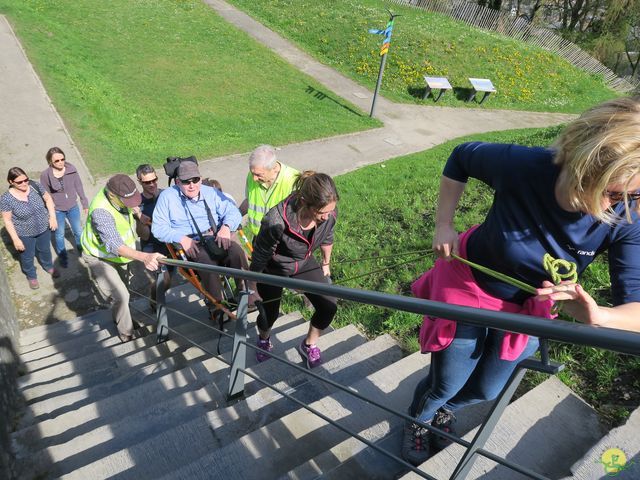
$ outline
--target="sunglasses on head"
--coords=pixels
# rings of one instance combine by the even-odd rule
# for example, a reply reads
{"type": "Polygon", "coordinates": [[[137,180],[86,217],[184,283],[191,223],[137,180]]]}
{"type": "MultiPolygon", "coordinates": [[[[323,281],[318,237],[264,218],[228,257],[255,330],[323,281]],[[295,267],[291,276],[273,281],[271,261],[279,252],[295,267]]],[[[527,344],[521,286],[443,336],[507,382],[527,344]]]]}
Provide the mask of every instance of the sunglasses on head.
{"type": "Polygon", "coordinates": [[[195,177],[185,180],[181,180],[181,183],[185,185],[194,184],[196,184],[200,182],[201,181],[201,177],[195,177]]]}
{"type": "Polygon", "coordinates": [[[14,180],[13,179],[13,183],[17,185],[21,185],[26,183],[29,182],[29,178],[26,178],[26,179],[18,181],[14,180]]]}
{"type": "Polygon", "coordinates": [[[140,183],[146,185],[150,185],[157,182],[158,180],[157,176],[156,178],[150,180],[144,181],[140,181],[140,183]]]}
{"type": "MultiPolygon", "coordinates": [[[[605,191],[604,194],[607,197],[613,202],[621,202],[624,198],[625,192],[605,191]]],[[[635,201],[640,200],[640,190],[635,192],[626,192],[627,198],[631,201],[635,201]]]]}

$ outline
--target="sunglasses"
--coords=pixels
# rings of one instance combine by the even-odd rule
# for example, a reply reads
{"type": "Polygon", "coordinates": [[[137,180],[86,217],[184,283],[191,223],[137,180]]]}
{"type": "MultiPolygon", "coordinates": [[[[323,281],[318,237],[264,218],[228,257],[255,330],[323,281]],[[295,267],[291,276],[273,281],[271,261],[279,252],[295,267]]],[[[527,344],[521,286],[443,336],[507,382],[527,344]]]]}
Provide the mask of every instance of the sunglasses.
{"type": "Polygon", "coordinates": [[[156,183],[158,180],[157,176],[156,178],[150,180],[144,181],[140,181],[140,183],[146,185],[150,185],[156,183]]]}
{"type": "Polygon", "coordinates": [[[186,185],[192,184],[196,184],[200,182],[201,181],[201,177],[195,177],[185,180],[181,180],[181,184],[186,185]]]}
{"type": "Polygon", "coordinates": [[[58,159],[52,160],[52,163],[57,163],[64,162],[65,160],[65,158],[61,158],[63,159],[58,159]]]}
{"type": "Polygon", "coordinates": [[[13,181],[14,184],[17,185],[21,185],[26,183],[29,182],[29,178],[26,178],[26,179],[18,181],[14,180],[13,181]]]}
{"type": "MultiPolygon", "coordinates": [[[[604,194],[607,197],[613,202],[621,202],[624,198],[625,192],[605,191],[604,194]]],[[[640,190],[635,192],[626,192],[627,198],[631,201],[635,201],[640,200],[640,190]]]]}

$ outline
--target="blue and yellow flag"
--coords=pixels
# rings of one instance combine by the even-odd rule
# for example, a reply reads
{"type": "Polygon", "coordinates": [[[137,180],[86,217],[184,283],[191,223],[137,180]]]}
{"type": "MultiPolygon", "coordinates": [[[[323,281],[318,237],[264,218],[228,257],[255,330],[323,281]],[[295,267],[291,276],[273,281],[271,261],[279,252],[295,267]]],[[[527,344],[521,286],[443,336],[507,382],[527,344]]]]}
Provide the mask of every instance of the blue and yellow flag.
{"type": "Polygon", "coordinates": [[[384,37],[380,53],[380,57],[388,53],[392,32],[394,20],[392,17],[387,24],[384,30],[372,29],[369,30],[369,33],[375,34],[384,35],[384,37]]]}

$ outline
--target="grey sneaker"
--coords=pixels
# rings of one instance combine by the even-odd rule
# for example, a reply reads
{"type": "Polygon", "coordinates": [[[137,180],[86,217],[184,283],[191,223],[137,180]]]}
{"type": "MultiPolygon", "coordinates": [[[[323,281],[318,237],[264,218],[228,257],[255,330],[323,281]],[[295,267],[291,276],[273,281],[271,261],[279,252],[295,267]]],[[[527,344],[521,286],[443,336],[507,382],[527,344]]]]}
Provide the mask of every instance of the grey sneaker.
{"type": "MultiPolygon", "coordinates": [[[[456,421],[456,418],[452,411],[446,409],[441,407],[436,413],[431,423],[432,426],[451,434],[456,435],[456,431],[453,427],[456,421]]],[[[447,447],[453,443],[452,441],[440,435],[432,434],[430,442],[432,449],[438,451],[447,447]]]]}
{"type": "Polygon", "coordinates": [[[307,346],[304,339],[303,339],[299,347],[299,351],[302,356],[306,361],[307,368],[310,369],[319,366],[322,362],[320,349],[314,344],[307,346]]]}
{"type": "Polygon", "coordinates": [[[415,423],[406,420],[404,428],[402,446],[402,458],[413,465],[418,466],[430,458],[429,431],[425,428],[415,423]]]}

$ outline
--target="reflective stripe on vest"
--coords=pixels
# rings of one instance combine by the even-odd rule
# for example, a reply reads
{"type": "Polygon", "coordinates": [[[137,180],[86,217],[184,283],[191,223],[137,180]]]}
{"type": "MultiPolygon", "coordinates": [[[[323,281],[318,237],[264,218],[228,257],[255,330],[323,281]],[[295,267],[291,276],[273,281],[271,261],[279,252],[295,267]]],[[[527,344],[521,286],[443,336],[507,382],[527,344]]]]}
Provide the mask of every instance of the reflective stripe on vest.
{"type": "Polygon", "coordinates": [[[114,263],[123,264],[133,261],[128,258],[115,255],[107,251],[105,245],[94,230],[91,221],[92,212],[96,209],[105,209],[114,217],[116,228],[123,240],[125,245],[133,249],[136,249],[136,235],[133,227],[134,223],[133,214],[130,209],[127,216],[124,215],[113,206],[107,198],[105,190],[101,190],[94,198],[89,207],[86,224],[81,237],[81,243],[85,251],[89,254],[95,257],[107,260],[114,263]]]}
{"type": "Polygon", "coordinates": [[[254,180],[250,172],[247,178],[247,199],[248,203],[247,218],[248,218],[247,229],[253,236],[257,235],[260,229],[260,224],[263,217],[268,211],[287,197],[293,189],[293,185],[299,174],[300,173],[295,169],[280,163],[281,169],[275,182],[267,191],[260,184],[254,180]]]}

